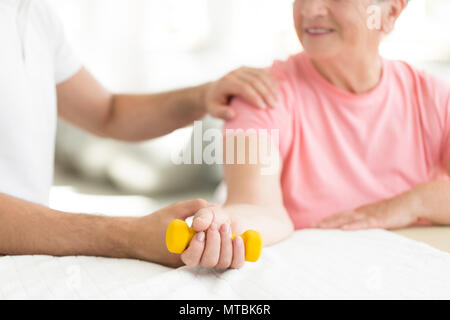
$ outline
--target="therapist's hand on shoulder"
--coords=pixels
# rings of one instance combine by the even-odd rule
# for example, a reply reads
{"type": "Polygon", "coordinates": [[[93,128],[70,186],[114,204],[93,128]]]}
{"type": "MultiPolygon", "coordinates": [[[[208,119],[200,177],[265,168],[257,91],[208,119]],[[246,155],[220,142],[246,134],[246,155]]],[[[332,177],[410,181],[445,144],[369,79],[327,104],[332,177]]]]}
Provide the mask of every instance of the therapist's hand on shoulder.
{"type": "Polygon", "coordinates": [[[205,97],[205,103],[208,113],[213,116],[225,120],[232,120],[235,116],[235,112],[228,106],[231,98],[234,96],[240,96],[246,99],[247,101],[261,109],[273,108],[277,106],[278,92],[278,86],[276,81],[267,70],[263,69],[250,68],[246,67],[242,67],[229,73],[217,81],[210,83],[205,86],[206,90],[205,97]]]}
{"type": "Polygon", "coordinates": [[[197,232],[191,241],[188,247],[181,255],[181,260],[188,266],[200,266],[219,270],[236,269],[243,267],[245,260],[245,252],[243,240],[239,235],[232,239],[232,222],[229,216],[223,213],[220,207],[213,205],[199,210],[195,215],[193,220],[192,227],[197,232]]]}

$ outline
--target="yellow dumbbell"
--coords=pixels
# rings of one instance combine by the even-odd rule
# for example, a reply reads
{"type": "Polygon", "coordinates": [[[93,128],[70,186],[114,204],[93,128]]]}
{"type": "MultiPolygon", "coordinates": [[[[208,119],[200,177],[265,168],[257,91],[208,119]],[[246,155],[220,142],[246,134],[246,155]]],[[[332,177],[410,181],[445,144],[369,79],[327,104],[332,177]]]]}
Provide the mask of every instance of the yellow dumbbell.
{"type": "MultiPolygon", "coordinates": [[[[166,244],[169,251],[173,253],[181,254],[185,250],[196,233],[193,228],[189,227],[187,223],[183,220],[175,219],[169,224],[166,234],[166,244]]],[[[262,239],[260,233],[254,230],[248,230],[240,236],[243,240],[245,249],[245,260],[249,262],[255,262],[259,259],[262,249],[262,239]]],[[[232,238],[236,237],[233,233],[232,238]]]]}

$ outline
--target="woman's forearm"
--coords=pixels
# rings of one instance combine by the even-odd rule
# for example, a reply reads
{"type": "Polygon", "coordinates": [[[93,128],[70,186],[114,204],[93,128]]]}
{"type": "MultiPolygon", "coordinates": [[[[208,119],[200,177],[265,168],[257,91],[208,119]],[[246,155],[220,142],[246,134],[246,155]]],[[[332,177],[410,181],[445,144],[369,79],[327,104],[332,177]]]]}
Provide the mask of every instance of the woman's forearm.
{"type": "Polygon", "coordinates": [[[231,228],[233,233],[239,235],[249,229],[253,229],[260,232],[265,246],[274,244],[287,238],[293,233],[294,229],[292,222],[289,218],[284,208],[278,207],[264,207],[256,205],[244,204],[225,204],[221,209],[231,220],[231,228]]]}
{"type": "Polygon", "coordinates": [[[416,187],[408,193],[410,196],[417,205],[416,206],[419,218],[424,219],[437,224],[450,225],[450,181],[442,180],[436,180],[416,187]]]}

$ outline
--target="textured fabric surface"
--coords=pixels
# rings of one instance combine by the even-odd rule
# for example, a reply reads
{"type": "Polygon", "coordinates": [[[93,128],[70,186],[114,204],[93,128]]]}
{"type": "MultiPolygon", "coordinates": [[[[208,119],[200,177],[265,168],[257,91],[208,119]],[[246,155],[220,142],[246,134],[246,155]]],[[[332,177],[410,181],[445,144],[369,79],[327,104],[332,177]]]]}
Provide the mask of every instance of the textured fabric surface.
{"type": "Polygon", "coordinates": [[[0,258],[0,299],[26,298],[55,299],[305,299],[318,298],[333,299],[337,298],[350,299],[384,298],[389,299],[450,299],[450,255],[418,242],[404,238],[383,230],[358,231],[354,232],[305,230],[298,231],[286,241],[264,249],[260,261],[256,263],[247,263],[243,269],[220,272],[208,269],[183,267],[178,269],[172,269],[150,263],[132,260],[89,257],[8,256],[0,258]]]}

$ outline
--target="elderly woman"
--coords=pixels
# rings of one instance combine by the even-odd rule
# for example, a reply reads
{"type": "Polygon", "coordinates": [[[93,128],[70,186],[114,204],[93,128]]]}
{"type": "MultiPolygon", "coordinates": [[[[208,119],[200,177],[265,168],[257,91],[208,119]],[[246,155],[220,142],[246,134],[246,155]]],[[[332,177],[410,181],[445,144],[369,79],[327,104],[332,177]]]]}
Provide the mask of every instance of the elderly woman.
{"type": "Polygon", "coordinates": [[[276,174],[261,174],[263,163],[225,164],[225,176],[228,188],[227,200],[224,206],[200,210],[194,218],[193,227],[199,232],[181,258],[185,264],[219,268],[240,268],[244,262],[243,241],[238,237],[230,240],[230,232],[238,234],[249,228],[260,230],[265,246],[286,239],[294,230],[312,227],[351,230],[370,228],[400,228],[419,223],[450,224],[450,184],[445,177],[450,171],[450,87],[427,73],[418,70],[404,62],[387,60],[379,56],[379,45],[384,35],[390,32],[406,4],[406,0],[296,0],[293,8],[296,31],[305,51],[282,62],[276,62],[270,69],[278,83],[280,93],[277,109],[255,110],[246,100],[237,99],[233,102],[237,117],[225,124],[225,129],[279,129],[278,150],[282,165],[276,174]],[[369,28],[367,11],[372,4],[380,7],[380,29],[369,28]]]}

